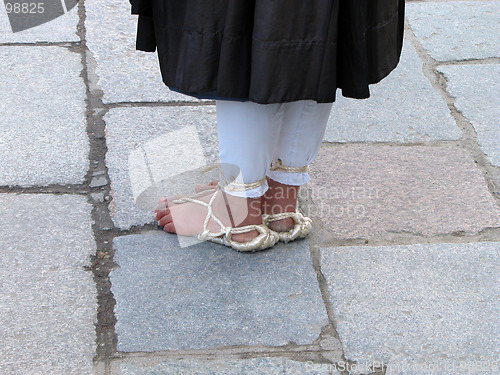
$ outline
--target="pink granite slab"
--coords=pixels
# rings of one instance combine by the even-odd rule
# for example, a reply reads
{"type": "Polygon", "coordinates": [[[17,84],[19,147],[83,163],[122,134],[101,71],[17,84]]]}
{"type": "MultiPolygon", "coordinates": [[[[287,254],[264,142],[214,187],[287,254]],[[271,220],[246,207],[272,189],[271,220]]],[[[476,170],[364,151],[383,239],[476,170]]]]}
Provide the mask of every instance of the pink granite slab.
{"type": "Polygon", "coordinates": [[[309,214],[319,217],[336,238],[372,238],[392,232],[401,233],[406,232],[428,236],[440,235],[462,231],[468,236],[489,227],[500,227],[500,208],[488,190],[484,177],[467,151],[458,148],[417,146],[357,145],[339,146],[325,144],[311,167],[311,196],[314,202],[308,210],[309,214]]]}

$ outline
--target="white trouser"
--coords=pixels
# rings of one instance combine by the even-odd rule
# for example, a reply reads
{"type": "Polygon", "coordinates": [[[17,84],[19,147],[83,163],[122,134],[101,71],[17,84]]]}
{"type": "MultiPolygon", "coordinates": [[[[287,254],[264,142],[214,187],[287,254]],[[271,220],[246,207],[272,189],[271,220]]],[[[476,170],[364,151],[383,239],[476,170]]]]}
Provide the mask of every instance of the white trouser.
{"type": "MultiPolygon", "coordinates": [[[[311,163],[319,151],[333,103],[320,103],[310,100],[272,104],[259,104],[252,102],[244,102],[216,100],[216,109],[219,145],[219,156],[223,174],[228,181],[233,179],[240,184],[246,184],[257,183],[267,176],[273,180],[286,185],[302,185],[311,180],[307,172],[290,172],[269,170],[271,162],[280,159],[283,166],[288,167],[305,167],[311,163]]],[[[262,185],[251,189],[239,191],[231,191],[224,189],[228,194],[241,197],[260,197],[269,189],[266,181],[262,185]]]]}

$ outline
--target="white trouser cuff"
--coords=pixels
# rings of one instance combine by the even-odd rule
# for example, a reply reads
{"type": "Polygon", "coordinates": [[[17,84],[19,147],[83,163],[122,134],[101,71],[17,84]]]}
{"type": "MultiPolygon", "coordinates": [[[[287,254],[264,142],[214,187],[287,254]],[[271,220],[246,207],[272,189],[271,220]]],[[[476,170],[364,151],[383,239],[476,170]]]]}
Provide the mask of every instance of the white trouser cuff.
{"type": "Polygon", "coordinates": [[[312,180],[307,172],[299,173],[293,173],[281,171],[268,171],[265,175],[273,180],[282,184],[289,185],[298,186],[303,185],[312,180]]]}
{"type": "Polygon", "coordinates": [[[233,196],[245,198],[255,198],[263,196],[268,189],[268,186],[267,181],[261,185],[255,188],[249,190],[237,191],[228,191],[223,188],[222,186],[222,190],[226,193],[233,196]]]}

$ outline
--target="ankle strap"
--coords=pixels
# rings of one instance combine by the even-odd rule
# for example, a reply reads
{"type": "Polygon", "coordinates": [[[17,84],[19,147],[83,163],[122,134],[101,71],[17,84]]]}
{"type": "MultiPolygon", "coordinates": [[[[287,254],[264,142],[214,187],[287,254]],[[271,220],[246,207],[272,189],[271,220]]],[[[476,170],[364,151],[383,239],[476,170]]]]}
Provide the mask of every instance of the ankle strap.
{"type": "Polygon", "coordinates": [[[269,170],[272,171],[282,171],[292,173],[303,173],[307,172],[309,166],[297,167],[283,166],[281,159],[277,159],[277,160],[272,162],[270,167],[269,170]]]}
{"type": "Polygon", "coordinates": [[[248,183],[238,183],[234,179],[230,181],[226,178],[222,170],[220,163],[214,163],[206,166],[201,169],[202,173],[204,173],[216,168],[218,168],[221,179],[224,183],[219,182],[217,185],[226,191],[245,191],[253,189],[263,185],[266,181],[266,176],[256,182],[248,183]]]}
{"type": "Polygon", "coordinates": [[[225,184],[218,183],[218,187],[219,185],[223,190],[228,191],[245,191],[253,189],[258,187],[262,185],[266,182],[266,178],[264,176],[264,178],[255,182],[251,183],[238,183],[233,180],[225,184]]]}

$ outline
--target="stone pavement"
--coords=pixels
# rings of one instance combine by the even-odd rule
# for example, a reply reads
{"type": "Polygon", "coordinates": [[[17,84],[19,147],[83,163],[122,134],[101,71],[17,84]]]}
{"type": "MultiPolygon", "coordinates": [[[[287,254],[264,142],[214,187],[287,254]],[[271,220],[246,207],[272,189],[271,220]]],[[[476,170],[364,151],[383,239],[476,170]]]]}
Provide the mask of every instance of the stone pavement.
{"type": "Polygon", "coordinates": [[[171,92],[161,82],[156,54],[135,51],[136,16],[131,15],[128,1],[86,0],[60,18],[20,33],[12,33],[3,6],[0,10],[0,255],[0,374],[228,374],[500,374],[500,263],[500,82],[500,1],[408,1],[406,38],[400,65],[389,77],[371,88],[372,97],[363,101],[338,97],[331,115],[322,150],[310,169],[313,181],[300,192],[301,209],[314,219],[314,230],[308,239],[279,245],[266,252],[245,255],[211,243],[193,244],[157,229],[150,213],[159,195],[190,191],[195,182],[205,182],[214,175],[200,175],[199,168],[217,159],[217,143],[214,104],[171,92]]]}

